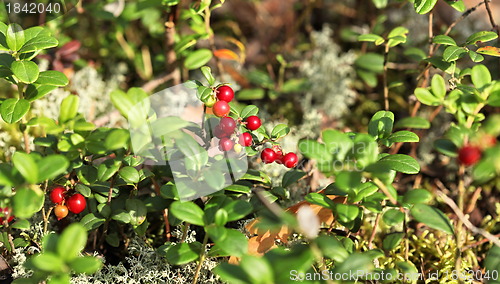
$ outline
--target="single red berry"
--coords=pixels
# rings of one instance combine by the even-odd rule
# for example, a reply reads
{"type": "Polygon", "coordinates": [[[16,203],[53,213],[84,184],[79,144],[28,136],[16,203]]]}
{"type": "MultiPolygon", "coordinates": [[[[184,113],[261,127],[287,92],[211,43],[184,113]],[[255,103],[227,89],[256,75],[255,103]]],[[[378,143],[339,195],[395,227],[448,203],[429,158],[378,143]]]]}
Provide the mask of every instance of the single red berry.
{"type": "Polygon", "coordinates": [[[270,148],[265,148],[261,153],[261,159],[262,159],[264,163],[269,164],[267,163],[271,163],[275,161],[277,157],[276,152],[270,148]]]}
{"type": "Polygon", "coordinates": [[[219,149],[222,151],[228,151],[232,149],[233,149],[234,143],[231,139],[227,138],[221,138],[219,142],[219,149]]]}
{"type": "Polygon", "coordinates": [[[224,117],[222,118],[221,119],[219,125],[222,131],[228,135],[230,135],[235,132],[236,126],[236,122],[233,118],[229,117],[224,117]]]}
{"type": "Polygon", "coordinates": [[[283,164],[288,168],[292,168],[296,166],[297,166],[298,162],[298,158],[296,154],[292,152],[290,152],[283,156],[283,164]]]}
{"type": "Polygon", "coordinates": [[[467,145],[459,149],[458,154],[458,159],[461,164],[468,166],[472,165],[478,162],[481,158],[481,151],[479,147],[467,145]]]}
{"type": "Polygon", "coordinates": [[[64,205],[57,205],[54,209],[54,213],[57,218],[57,220],[60,220],[64,218],[68,215],[68,207],[64,205]]]}
{"type": "Polygon", "coordinates": [[[240,133],[239,140],[239,144],[240,144],[247,147],[252,145],[253,141],[252,136],[249,132],[245,132],[241,134],[240,133]]]}
{"type": "Polygon", "coordinates": [[[218,101],[214,104],[213,109],[213,113],[218,117],[224,117],[228,115],[230,111],[230,107],[226,101],[218,101]]]}
{"type": "Polygon", "coordinates": [[[246,123],[246,128],[252,131],[258,129],[261,125],[261,121],[259,117],[255,116],[250,116],[246,119],[247,125],[246,123]]]}
{"type": "Polygon", "coordinates": [[[9,224],[14,218],[14,216],[10,213],[12,213],[10,208],[6,207],[2,207],[1,209],[0,207],[0,225],[3,225],[4,221],[4,217],[9,216],[9,219],[8,217],[7,221],[9,224]]]}
{"type": "Polygon", "coordinates": [[[54,203],[59,204],[63,202],[65,198],[64,196],[66,191],[65,187],[59,186],[53,189],[50,194],[50,200],[54,203]]]}
{"type": "Polygon", "coordinates": [[[73,213],[78,214],[82,212],[86,207],[86,200],[84,196],[78,193],[77,193],[68,198],[68,199],[66,203],[68,207],[69,211],[71,211],[73,213]]]}
{"type": "Polygon", "coordinates": [[[222,101],[230,102],[234,97],[234,92],[232,88],[226,85],[222,85],[224,86],[221,86],[216,89],[217,91],[217,98],[222,101]]]}

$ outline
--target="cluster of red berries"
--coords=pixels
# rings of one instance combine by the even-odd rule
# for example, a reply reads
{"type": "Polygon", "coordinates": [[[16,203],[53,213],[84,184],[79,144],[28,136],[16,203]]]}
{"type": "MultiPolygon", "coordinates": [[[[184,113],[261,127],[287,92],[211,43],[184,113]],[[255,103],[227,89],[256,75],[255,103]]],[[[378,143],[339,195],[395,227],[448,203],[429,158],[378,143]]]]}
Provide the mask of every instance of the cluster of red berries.
{"type": "Polygon", "coordinates": [[[11,209],[7,207],[3,207],[1,208],[0,209],[0,225],[3,225],[4,221],[4,217],[9,216],[7,220],[8,224],[9,223],[14,219],[14,217],[11,213],[11,209]]]}
{"type": "Polygon", "coordinates": [[[496,137],[486,134],[479,139],[481,140],[476,143],[472,144],[468,144],[462,147],[458,151],[458,161],[462,164],[466,166],[470,166],[475,164],[481,159],[483,150],[493,146],[497,143],[496,137]]]}
{"type": "Polygon", "coordinates": [[[288,168],[294,168],[298,163],[298,158],[296,154],[292,152],[291,152],[284,154],[282,150],[278,147],[274,147],[274,149],[272,148],[265,148],[261,153],[261,158],[263,162],[267,164],[270,163],[275,162],[279,164],[282,164],[288,168]]]}
{"type": "Polygon", "coordinates": [[[216,88],[215,92],[216,92],[216,100],[212,95],[205,104],[208,107],[212,107],[212,112],[218,117],[225,117],[229,114],[230,110],[229,102],[234,98],[234,92],[232,88],[226,85],[223,85],[216,88]]]}
{"type": "Polygon", "coordinates": [[[81,213],[86,207],[86,199],[80,193],[76,193],[67,198],[67,193],[65,187],[58,186],[53,189],[50,194],[50,199],[53,203],[57,204],[54,209],[54,213],[58,220],[65,218],[68,214],[70,212],[77,214],[81,213]]]}
{"type": "MultiPolygon", "coordinates": [[[[238,123],[242,124],[250,131],[258,130],[261,127],[262,123],[259,117],[255,115],[249,116],[243,121],[240,119],[237,121],[232,118],[227,116],[230,112],[230,108],[228,104],[234,97],[234,92],[232,88],[226,85],[221,85],[215,89],[216,99],[212,97],[204,104],[208,107],[212,107],[212,111],[214,115],[221,118],[218,125],[214,128],[213,132],[214,136],[220,139],[219,144],[219,149],[222,151],[229,151],[233,148],[236,152],[240,152],[243,146],[248,147],[253,145],[253,138],[251,132],[243,132],[237,138],[237,144],[232,138],[238,123]]],[[[269,163],[276,162],[284,165],[289,168],[292,168],[296,166],[298,162],[298,156],[294,153],[290,153],[284,154],[279,146],[275,146],[275,149],[267,148],[262,151],[261,158],[264,163],[269,163]]]]}

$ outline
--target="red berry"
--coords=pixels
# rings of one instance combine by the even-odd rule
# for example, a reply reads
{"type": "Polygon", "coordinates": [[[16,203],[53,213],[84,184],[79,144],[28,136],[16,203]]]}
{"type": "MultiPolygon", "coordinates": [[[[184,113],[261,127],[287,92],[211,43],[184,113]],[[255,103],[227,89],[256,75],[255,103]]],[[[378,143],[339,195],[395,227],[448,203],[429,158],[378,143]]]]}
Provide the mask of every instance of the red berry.
{"type": "Polygon", "coordinates": [[[7,222],[10,223],[14,218],[14,217],[11,213],[11,209],[6,207],[2,207],[4,208],[0,208],[0,225],[3,225],[4,221],[4,217],[9,216],[9,219],[8,217],[7,222]]]}
{"type": "Polygon", "coordinates": [[[213,133],[213,135],[218,138],[221,139],[228,136],[229,135],[225,133],[222,129],[220,125],[218,125],[214,128],[213,133]]]}
{"type": "Polygon", "coordinates": [[[213,113],[218,117],[224,117],[228,115],[230,111],[230,107],[226,101],[219,101],[215,103],[213,107],[213,113]]]}
{"type": "Polygon", "coordinates": [[[233,118],[229,117],[224,117],[222,118],[221,119],[219,125],[222,131],[228,135],[230,135],[235,131],[236,127],[236,122],[233,118]]]}
{"type": "Polygon", "coordinates": [[[231,139],[227,138],[222,138],[219,142],[219,149],[222,151],[228,151],[232,149],[234,145],[234,143],[231,139]]]}
{"type": "Polygon", "coordinates": [[[65,218],[68,214],[68,207],[64,205],[57,205],[54,209],[54,213],[58,220],[65,218]]]}
{"type": "Polygon", "coordinates": [[[252,145],[253,141],[252,136],[249,132],[245,132],[241,134],[240,133],[239,140],[239,144],[240,144],[247,147],[252,145]]]}
{"type": "Polygon", "coordinates": [[[276,160],[277,156],[276,152],[270,148],[265,148],[261,153],[261,158],[263,161],[263,162],[267,164],[270,163],[274,162],[276,160]]]}
{"type": "Polygon", "coordinates": [[[287,153],[287,154],[283,156],[282,160],[284,165],[288,168],[292,168],[296,166],[297,166],[298,162],[298,158],[296,154],[291,152],[292,153],[287,153]]]}
{"type": "Polygon", "coordinates": [[[69,211],[71,211],[73,213],[78,214],[82,212],[86,207],[86,200],[83,195],[77,193],[73,195],[66,201],[69,211]]]}
{"type": "Polygon", "coordinates": [[[234,97],[234,92],[232,88],[226,85],[222,85],[224,86],[221,86],[216,89],[217,91],[217,98],[222,101],[230,102],[234,97]]]}
{"type": "Polygon", "coordinates": [[[65,198],[64,195],[66,191],[65,187],[59,186],[53,189],[50,194],[50,200],[54,203],[59,204],[63,202],[65,198]]]}
{"type": "Polygon", "coordinates": [[[283,162],[283,156],[284,158],[282,150],[278,148],[277,147],[274,151],[276,152],[276,157],[277,155],[275,162],[279,164],[282,164],[283,162]]]}
{"type": "Polygon", "coordinates": [[[246,128],[252,131],[258,129],[261,125],[261,121],[259,117],[255,116],[250,116],[246,119],[247,125],[246,123],[246,128]]]}
{"type": "Polygon", "coordinates": [[[458,154],[458,159],[461,164],[468,166],[472,165],[478,162],[481,158],[481,151],[479,147],[467,145],[459,149],[458,154]]]}

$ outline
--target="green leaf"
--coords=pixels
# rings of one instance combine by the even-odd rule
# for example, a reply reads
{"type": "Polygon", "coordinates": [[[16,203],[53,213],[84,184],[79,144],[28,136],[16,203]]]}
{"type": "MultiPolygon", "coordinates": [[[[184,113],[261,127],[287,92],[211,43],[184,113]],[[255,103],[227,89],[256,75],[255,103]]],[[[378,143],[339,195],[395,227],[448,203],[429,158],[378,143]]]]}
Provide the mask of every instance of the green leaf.
{"type": "Polygon", "coordinates": [[[463,56],[467,51],[465,48],[456,46],[449,46],[444,50],[443,55],[443,59],[448,62],[455,61],[463,56]]]}
{"type": "Polygon", "coordinates": [[[426,14],[430,12],[433,9],[437,2],[437,0],[416,0],[414,1],[414,5],[415,11],[419,14],[426,14]]]}
{"type": "Polygon", "coordinates": [[[381,36],[374,34],[363,34],[358,37],[358,41],[362,41],[373,42],[377,45],[383,44],[384,40],[381,36]]]}
{"type": "Polygon", "coordinates": [[[273,129],[271,133],[271,137],[275,139],[280,138],[287,135],[290,131],[290,128],[285,124],[277,124],[273,129]]]}
{"type": "Polygon", "coordinates": [[[340,263],[344,261],[349,255],[349,254],[340,241],[336,238],[332,236],[321,235],[314,240],[318,245],[323,255],[340,263]]]}
{"type": "Polygon", "coordinates": [[[428,89],[422,88],[416,88],[414,94],[415,92],[415,95],[420,102],[426,105],[432,106],[436,106],[440,104],[441,102],[441,100],[432,94],[428,89]]]}
{"type": "Polygon", "coordinates": [[[455,41],[455,40],[448,36],[444,35],[438,35],[434,37],[432,41],[433,41],[433,43],[439,44],[452,46],[456,46],[457,45],[455,41]]]}
{"type": "Polygon", "coordinates": [[[253,116],[258,114],[259,109],[254,105],[249,105],[244,108],[243,109],[240,114],[241,118],[245,119],[249,117],[249,116],[253,116]]]}
{"type": "Polygon", "coordinates": [[[12,228],[22,230],[30,230],[31,226],[30,222],[27,220],[19,219],[21,220],[18,220],[10,226],[12,228]]]}
{"type": "Polygon", "coordinates": [[[69,166],[69,161],[65,156],[61,155],[49,155],[37,161],[38,170],[39,170],[38,182],[42,182],[48,179],[52,179],[61,174],[64,173],[69,166]]]}
{"type": "Polygon", "coordinates": [[[382,55],[375,53],[367,53],[358,57],[355,61],[355,66],[356,66],[367,71],[373,72],[376,73],[381,73],[383,70],[384,59],[382,55]]]}
{"type": "Polygon", "coordinates": [[[482,62],[484,59],[484,57],[476,52],[475,52],[471,50],[469,50],[468,53],[469,56],[473,62],[482,62]]]}
{"type": "Polygon", "coordinates": [[[361,212],[359,207],[355,205],[341,204],[335,204],[335,214],[339,222],[341,222],[345,224],[354,221],[358,216],[361,212]]]}
{"type": "Polygon", "coordinates": [[[15,152],[12,159],[14,166],[29,183],[34,184],[38,181],[39,170],[32,156],[28,154],[21,152],[15,152]]]}
{"type": "Polygon", "coordinates": [[[334,275],[341,275],[345,273],[347,274],[351,273],[355,271],[366,273],[373,269],[373,260],[368,254],[364,253],[365,254],[359,253],[353,253],[345,260],[341,263],[337,265],[333,270],[334,275]]]}
{"type": "Polygon", "coordinates": [[[385,224],[386,224],[389,226],[393,226],[398,225],[402,223],[405,217],[405,214],[399,210],[397,209],[389,209],[383,213],[382,218],[385,224]]]}
{"type": "Polygon", "coordinates": [[[487,67],[481,64],[480,64],[473,66],[471,73],[471,78],[472,82],[477,89],[481,88],[491,83],[491,75],[487,67]]]}
{"type": "Polygon", "coordinates": [[[351,148],[353,147],[354,143],[352,139],[346,134],[336,130],[328,129],[323,131],[321,135],[327,149],[329,153],[334,154],[337,160],[343,161],[346,156],[351,148]]]}
{"type": "Polygon", "coordinates": [[[466,7],[463,1],[461,0],[445,0],[445,2],[456,10],[462,13],[464,13],[466,11],[466,7]]]}
{"type": "Polygon", "coordinates": [[[201,249],[204,249],[199,242],[195,242],[191,243],[181,243],[174,245],[172,244],[168,245],[164,245],[158,248],[159,252],[165,256],[169,263],[176,265],[181,265],[186,264],[195,260],[199,257],[199,252],[200,254],[201,249]]]}
{"type": "Polygon", "coordinates": [[[236,94],[237,99],[240,100],[259,100],[264,98],[265,96],[265,90],[260,88],[255,88],[253,89],[244,89],[240,91],[236,94]]]}
{"type": "Polygon", "coordinates": [[[429,121],[424,118],[420,117],[405,117],[407,118],[400,119],[394,126],[395,129],[409,128],[420,129],[429,129],[431,125],[429,121]]]}
{"type": "Polygon", "coordinates": [[[229,222],[238,220],[243,218],[252,212],[253,209],[251,204],[248,202],[241,200],[235,200],[237,201],[233,201],[228,204],[224,205],[223,209],[227,212],[227,221],[229,222]]]}
{"type": "Polygon", "coordinates": [[[457,147],[451,140],[447,139],[436,139],[434,143],[434,148],[439,152],[450,157],[456,157],[457,155],[458,148],[457,147]]]}
{"type": "Polygon", "coordinates": [[[69,264],[70,268],[77,274],[92,274],[98,271],[103,265],[102,261],[95,257],[89,256],[83,256],[85,257],[80,257],[75,259],[71,262],[69,264]]]}
{"type": "Polygon", "coordinates": [[[58,45],[58,41],[53,37],[45,35],[41,35],[33,38],[27,41],[24,45],[19,51],[19,53],[25,53],[37,51],[55,47],[58,45]]]}
{"type": "Polygon", "coordinates": [[[79,104],[79,97],[75,95],[70,95],[64,99],[61,104],[59,118],[59,122],[61,123],[65,123],[72,119],[76,116],[78,110],[79,104]]]}
{"type": "Polygon", "coordinates": [[[335,203],[329,198],[324,194],[314,192],[306,195],[305,198],[306,201],[312,204],[318,205],[323,207],[332,209],[335,207],[335,203]]]}
{"type": "Polygon", "coordinates": [[[412,189],[405,193],[403,198],[403,202],[411,204],[425,203],[429,203],[432,199],[432,194],[428,191],[424,189],[412,189]]]}
{"type": "Polygon", "coordinates": [[[414,132],[408,131],[397,131],[389,136],[388,139],[389,141],[393,143],[402,142],[419,142],[419,137],[414,132]]]}
{"type": "Polygon", "coordinates": [[[0,113],[4,121],[8,123],[13,123],[17,122],[23,118],[30,109],[30,104],[27,100],[23,99],[10,98],[4,101],[3,102],[0,107],[0,113]]]}
{"type": "Polygon", "coordinates": [[[37,64],[33,62],[29,61],[14,61],[11,66],[11,69],[16,78],[20,81],[26,84],[30,84],[34,82],[38,79],[39,75],[39,69],[37,64]]]}
{"type": "Polygon", "coordinates": [[[306,173],[302,171],[296,170],[292,170],[286,172],[283,177],[282,184],[283,187],[287,187],[296,182],[306,175],[306,173]]]}
{"type": "Polygon", "coordinates": [[[30,102],[41,98],[58,88],[58,86],[46,85],[40,85],[36,86],[31,84],[27,86],[25,93],[25,98],[30,102]]]}
{"type": "Polygon", "coordinates": [[[227,263],[228,262],[222,262],[213,269],[213,272],[217,275],[224,281],[228,283],[237,284],[246,284],[251,283],[245,279],[249,279],[249,276],[240,266],[227,263]]]}
{"type": "Polygon", "coordinates": [[[85,248],[87,241],[87,233],[85,229],[81,224],[77,223],[73,223],[67,227],[60,236],[57,245],[57,252],[60,258],[66,261],[70,261],[78,257],[81,251],[85,248]]]}
{"type": "Polygon", "coordinates": [[[248,249],[248,241],[245,235],[239,231],[234,229],[227,229],[227,236],[221,240],[216,243],[221,249],[229,255],[240,257],[247,253],[248,249]]]}
{"type": "Polygon", "coordinates": [[[497,284],[500,282],[498,278],[498,274],[500,270],[500,247],[495,245],[489,249],[486,258],[484,262],[484,266],[486,269],[485,275],[484,273],[483,276],[489,275],[491,279],[487,282],[493,284],[497,284]]]}
{"type": "Polygon", "coordinates": [[[123,167],[123,168],[119,170],[119,176],[128,183],[133,184],[135,184],[139,182],[140,177],[138,172],[135,168],[127,166],[128,167],[123,167]]]}
{"type": "Polygon", "coordinates": [[[170,209],[171,213],[177,218],[188,223],[200,226],[204,226],[204,212],[199,206],[192,202],[184,202],[176,201],[170,205],[170,209]]]}
{"type": "Polygon", "coordinates": [[[205,65],[213,57],[212,52],[208,49],[199,49],[195,51],[194,51],[187,56],[184,62],[184,67],[189,70],[197,69],[205,65]]]}
{"type": "Polygon", "coordinates": [[[55,86],[65,86],[69,83],[68,79],[62,72],[49,70],[51,71],[44,71],[39,73],[39,76],[35,83],[36,84],[55,86]]]}
{"type": "Polygon", "coordinates": [[[212,74],[211,72],[211,68],[207,66],[203,66],[202,68],[201,66],[201,71],[204,76],[206,79],[209,85],[213,85],[215,83],[215,79],[212,74]]]}
{"type": "Polygon", "coordinates": [[[23,28],[19,25],[15,23],[13,23],[8,26],[6,33],[6,42],[8,46],[11,50],[18,51],[25,43],[25,34],[23,28]]]}
{"type": "Polygon", "coordinates": [[[479,31],[481,32],[477,32],[469,36],[466,40],[466,41],[465,45],[469,45],[478,43],[479,42],[487,42],[495,39],[499,36],[494,32],[490,31],[479,31]]]}
{"type": "Polygon", "coordinates": [[[306,157],[318,160],[320,162],[327,161],[331,161],[332,159],[332,154],[329,153],[325,145],[314,140],[306,139],[299,141],[298,147],[301,153],[306,157]]]}
{"type": "Polygon", "coordinates": [[[500,57],[500,48],[491,46],[485,46],[480,48],[479,48],[475,51],[478,53],[492,56],[499,57],[500,57]]]}
{"type": "Polygon", "coordinates": [[[386,236],[383,241],[383,246],[384,250],[388,250],[388,251],[396,248],[400,243],[404,236],[404,233],[396,232],[397,233],[392,233],[386,236]]]}
{"type": "Polygon", "coordinates": [[[379,167],[386,167],[389,169],[400,172],[408,174],[416,174],[420,171],[420,167],[417,161],[413,157],[402,154],[396,154],[394,155],[390,155],[383,158],[375,164],[379,167]]]}
{"type": "Polygon", "coordinates": [[[124,129],[113,129],[106,138],[104,143],[105,147],[109,150],[114,150],[122,148],[127,148],[127,145],[129,141],[130,136],[128,131],[124,129]]]}
{"type": "Polygon", "coordinates": [[[388,3],[388,0],[372,0],[372,1],[377,9],[382,9],[386,7],[388,3]]]}
{"type": "Polygon", "coordinates": [[[30,259],[33,266],[40,270],[50,272],[58,272],[63,271],[64,265],[63,259],[53,253],[49,252],[44,252],[46,253],[39,254],[30,259]]]}
{"type": "Polygon", "coordinates": [[[267,284],[274,283],[274,276],[273,269],[271,265],[267,259],[262,257],[250,255],[243,255],[243,256],[239,264],[242,269],[246,272],[249,277],[249,282],[257,284],[267,284]]]}
{"type": "Polygon", "coordinates": [[[125,205],[126,209],[129,213],[131,217],[130,224],[134,226],[138,226],[142,224],[146,219],[147,209],[143,202],[141,200],[137,199],[127,199],[125,205]]]}
{"type": "Polygon", "coordinates": [[[77,176],[81,183],[85,184],[86,185],[90,185],[94,184],[97,180],[97,170],[94,166],[90,165],[85,165],[83,166],[77,170],[77,176]]]}
{"type": "Polygon", "coordinates": [[[442,99],[445,97],[446,93],[446,85],[444,80],[442,76],[438,74],[436,74],[432,77],[431,84],[431,89],[434,96],[440,99],[442,99]]]}
{"type": "Polygon", "coordinates": [[[410,211],[412,216],[419,222],[423,223],[431,228],[435,229],[440,230],[448,234],[452,235],[454,231],[449,219],[443,212],[436,208],[432,207],[428,205],[419,203],[413,206],[410,211]]]}
{"type": "Polygon", "coordinates": [[[13,198],[13,209],[14,215],[20,218],[28,219],[33,216],[36,212],[40,211],[44,203],[45,197],[43,191],[38,188],[29,189],[31,188],[20,187],[16,191],[16,193],[13,198]]]}
{"type": "Polygon", "coordinates": [[[90,213],[86,215],[80,220],[80,224],[88,231],[92,230],[97,228],[105,222],[105,220],[106,219],[97,217],[94,213],[90,213]]]}
{"type": "Polygon", "coordinates": [[[374,114],[369,123],[368,128],[368,133],[372,136],[378,138],[388,138],[391,133],[393,128],[394,120],[394,114],[389,111],[379,111],[374,114]]]}

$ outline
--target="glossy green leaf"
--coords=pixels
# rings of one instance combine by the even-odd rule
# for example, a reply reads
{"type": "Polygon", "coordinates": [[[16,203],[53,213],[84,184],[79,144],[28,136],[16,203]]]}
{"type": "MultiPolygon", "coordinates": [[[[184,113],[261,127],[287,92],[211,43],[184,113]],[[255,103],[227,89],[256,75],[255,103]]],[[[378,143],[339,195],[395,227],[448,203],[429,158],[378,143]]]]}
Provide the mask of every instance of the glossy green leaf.
{"type": "Polygon", "coordinates": [[[348,223],[354,221],[358,216],[361,212],[360,208],[359,207],[355,205],[341,204],[335,204],[335,216],[337,217],[338,221],[344,223],[348,223]]]}
{"type": "Polygon", "coordinates": [[[431,84],[431,89],[434,96],[440,99],[442,99],[445,97],[446,93],[446,85],[444,79],[441,75],[437,74],[436,74],[432,77],[431,84]]]}
{"type": "Polygon", "coordinates": [[[381,36],[374,34],[363,34],[358,37],[358,41],[374,42],[377,45],[383,44],[384,40],[381,36]]]}
{"type": "Polygon", "coordinates": [[[418,163],[415,159],[410,156],[405,155],[401,154],[397,154],[393,155],[390,155],[383,158],[377,162],[377,165],[385,168],[386,167],[389,169],[400,172],[408,174],[416,174],[420,171],[420,167],[418,163]]]}
{"type": "Polygon", "coordinates": [[[475,52],[471,50],[469,50],[468,53],[469,56],[473,62],[482,62],[484,59],[484,57],[476,52],[475,52]]]}
{"type": "Polygon", "coordinates": [[[208,49],[199,49],[195,51],[194,51],[187,56],[184,62],[184,67],[188,69],[189,70],[197,69],[203,66],[207,63],[209,62],[213,55],[212,52],[208,49]]]}
{"type": "Polygon", "coordinates": [[[23,28],[19,25],[15,23],[11,23],[8,27],[6,31],[6,42],[9,48],[14,51],[18,51],[25,43],[25,36],[23,28]]]}
{"type": "Polygon", "coordinates": [[[481,88],[491,83],[492,78],[490,73],[487,67],[481,64],[477,64],[479,65],[475,65],[472,69],[471,75],[471,79],[473,83],[476,88],[481,88]]]}
{"type": "Polygon", "coordinates": [[[38,167],[32,156],[28,154],[21,152],[15,152],[12,159],[14,166],[28,182],[34,184],[38,181],[39,171],[38,167]]]}
{"type": "Polygon", "coordinates": [[[206,79],[209,85],[213,85],[215,83],[215,79],[212,74],[211,69],[211,68],[207,66],[203,66],[202,68],[201,66],[201,71],[204,76],[206,79]]]}
{"type": "Polygon", "coordinates": [[[257,115],[259,110],[255,105],[248,105],[240,112],[240,116],[244,119],[248,118],[246,117],[257,115]]]}
{"type": "Polygon", "coordinates": [[[126,210],[127,210],[131,217],[130,222],[130,224],[134,226],[138,226],[142,224],[146,219],[147,209],[143,202],[141,200],[137,199],[127,199],[125,203],[126,210]]]}
{"type": "Polygon", "coordinates": [[[28,85],[25,91],[25,97],[28,101],[32,102],[33,101],[41,98],[58,88],[58,86],[48,85],[40,85],[36,86],[32,84],[28,85]]]}
{"type": "Polygon", "coordinates": [[[388,140],[393,143],[402,142],[419,142],[419,137],[414,132],[408,131],[402,130],[404,131],[399,131],[395,132],[388,137],[388,140]]]}
{"type": "Polygon", "coordinates": [[[81,251],[85,248],[87,241],[87,233],[85,229],[81,224],[77,223],[73,223],[67,227],[60,236],[57,245],[57,252],[60,258],[67,261],[70,261],[78,257],[81,251]]]}
{"type": "Polygon", "coordinates": [[[384,59],[382,55],[375,53],[367,53],[358,57],[355,61],[355,66],[364,70],[376,73],[380,73],[383,71],[383,67],[384,59]]]}
{"type": "Polygon", "coordinates": [[[80,220],[80,224],[88,231],[98,228],[100,225],[104,224],[105,220],[104,218],[97,217],[94,213],[90,213],[86,215],[80,220]]]}
{"type": "Polygon", "coordinates": [[[49,155],[37,161],[37,164],[39,171],[38,181],[41,182],[50,179],[54,178],[60,174],[64,173],[69,166],[69,161],[65,156],[61,155],[49,155]]]}
{"type": "Polygon", "coordinates": [[[448,217],[444,213],[438,209],[425,204],[415,204],[410,211],[412,216],[419,222],[423,223],[431,228],[439,230],[451,235],[452,235],[454,231],[450,221],[448,217]]]}
{"type": "Polygon", "coordinates": [[[58,45],[58,41],[53,37],[45,35],[39,35],[27,41],[19,51],[19,53],[25,53],[37,51],[55,47],[58,45]]]}
{"type": "Polygon", "coordinates": [[[224,205],[223,209],[227,212],[227,220],[228,222],[233,221],[235,221],[243,218],[252,212],[253,209],[251,204],[248,202],[241,200],[237,200],[233,201],[228,204],[224,205]]]}
{"type": "Polygon", "coordinates": [[[59,122],[61,123],[65,123],[72,119],[76,116],[78,110],[79,104],[79,97],[75,95],[70,95],[64,99],[61,104],[59,116],[59,122]]]}
{"type": "Polygon", "coordinates": [[[42,190],[38,188],[32,188],[20,187],[22,188],[17,188],[16,193],[13,198],[13,211],[14,215],[20,218],[28,219],[41,210],[45,200],[45,196],[42,190]]]}
{"type": "Polygon", "coordinates": [[[221,240],[215,243],[224,251],[229,255],[233,255],[237,257],[241,257],[248,252],[248,241],[245,235],[239,231],[234,229],[227,229],[227,236],[221,240]]]}
{"type": "Polygon", "coordinates": [[[432,194],[428,191],[424,189],[412,189],[405,193],[403,198],[403,202],[411,204],[425,203],[429,203],[432,199],[432,194]]]}
{"type": "Polygon", "coordinates": [[[394,126],[395,129],[409,128],[420,129],[429,129],[431,125],[429,121],[424,118],[420,117],[407,117],[402,119],[398,120],[394,126]]]}
{"type": "Polygon", "coordinates": [[[440,104],[441,102],[441,100],[432,94],[428,89],[422,88],[416,88],[414,94],[415,92],[415,95],[420,102],[426,105],[432,106],[436,106],[440,104]]]}
{"type": "Polygon", "coordinates": [[[200,207],[194,203],[189,201],[185,202],[176,201],[170,205],[170,212],[177,218],[188,223],[200,226],[204,226],[204,213],[200,207]]]}
{"type": "Polygon", "coordinates": [[[35,82],[35,84],[49,85],[54,86],[66,86],[69,82],[67,77],[62,72],[49,70],[50,71],[44,71],[39,73],[38,79],[35,82]]]}
{"type": "Polygon", "coordinates": [[[23,118],[30,109],[30,104],[27,100],[23,99],[10,98],[4,101],[3,102],[0,107],[0,113],[4,121],[8,123],[13,123],[17,122],[23,118]]]}
{"type": "Polygon", "coordinates": [[[11,64],[11,68],[12,72],[17,79],[23,83],[28,84],[35,82],[38,79],[39,75],[39,69],[37,64],[33,62],[29,61],[25,61],[24,60],[20,61],[16,61],[11,64]]]}
{"type": "Polygon", "coordinates": [[[448,36],[444,35],[438,35],[434,37],[432,41],[433,41],[433,43],[444,45],[455,46],[457,45],[455,41],[455,40],[448,36]]]}
{"type": "Polygon", "coordinates": [[[402,223],[405,217],[405,214],[399,210],[397,209],[390,209],[386,211],[385,211],[382,216],[382,220],[385,221],[383,222],[389,226],[394,226],[402,223]]]}
{"type": "Polygon", "coordinates": [[[368,133],[372,136],[378,138],[388,138],[391,133],[393,128],[394,120],[394,114],[389,111],[379,111],[374,114],[369,123],[368,128],[368,133]]]}
{"type": "Polygon", "coordinates": [[[69,263],[70,268],[76,273],[79,274],[92,274],[98,271],[103,265],[102,261],[95,257],[89,256],[83,256],[85,257],[80,257],[75,259],[69,263]]]}
{"type": "Polygon", "coordinates": [[[456,46],[449,46],[444,50],[443,55],[443,59],[448,62],[455,61],[460,58],[464,56],[465,53],[467,53],[467,51],[465,48],[456,46]]]}
{"type": "Polygon", "coordinates": [[[201,244],[198,241],[193,243],[180,243],[175,245],[171,244],[172,245],[166,245],[162,246],[158,249],[160,253],[164,255],[169,263],[176,265],[182,265],[193,261],[197,259],[202,248],[201,244]]]}
{"type": "Polygon", "coordinates": [[[437,2],[437,0],[416,0],[414,1],[414,5],[415,11],[419,14],[426,14],[430,12],[433,9],[437,2]]]}
{"type": "Polygon", "coordinates": [[[290,128],[285,124],[277,124],[273,129],[271,133],[271,137],[276,139],[285,136],[290,132],[290,128]]]}
{"type": "Polygon", "coordinates": [[[283,177],[282,184],[283,187],[287,187],[296,182],[306,175],[306,173],[302,171],[298,170],[292,170],[286,172],[283,177]]]}
{"type": "Polygon", "coordinates": [[[495,39],[498,38],[498,34],[494,33],[496,32],[488,31],[479,31],[481,32],[477,32],[469,36],[466,40],[466,41],[465,45],[469,45],[478,43],[479,42],[481,43],[490,41],[495,39]]]}

